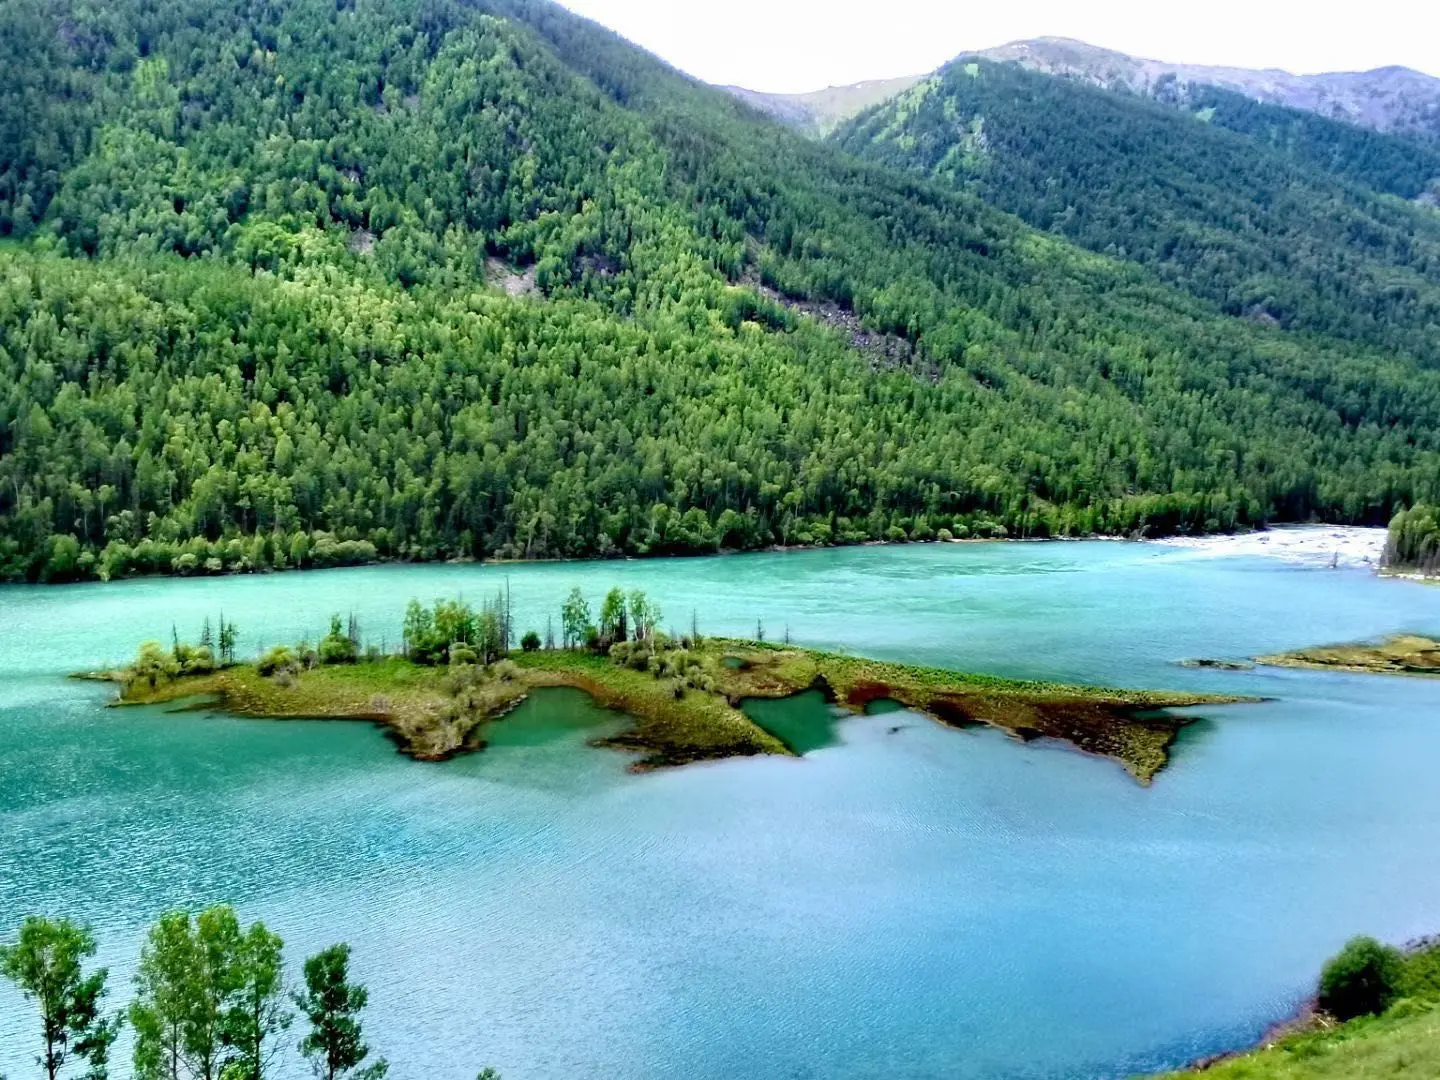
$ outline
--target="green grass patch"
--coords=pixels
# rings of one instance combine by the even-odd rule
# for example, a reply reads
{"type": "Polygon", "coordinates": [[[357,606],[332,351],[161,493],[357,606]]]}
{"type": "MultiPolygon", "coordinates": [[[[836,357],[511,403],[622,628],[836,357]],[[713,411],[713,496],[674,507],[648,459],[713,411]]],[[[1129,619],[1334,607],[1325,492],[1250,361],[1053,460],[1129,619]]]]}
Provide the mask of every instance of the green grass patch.
{"type": "Polygon", "coordinates": [[[1440,1012],[1432,1005],[1406,1000],[1382,1017],[1360,1019],[1337,1027],[1294,1036],[1262,1049],[1201,1070],[1170,1074],[1170,1080],[1196,1076],[1211,1080],[1404,1080],[1434,1080],[1440,1076],[1440,1012]]]}

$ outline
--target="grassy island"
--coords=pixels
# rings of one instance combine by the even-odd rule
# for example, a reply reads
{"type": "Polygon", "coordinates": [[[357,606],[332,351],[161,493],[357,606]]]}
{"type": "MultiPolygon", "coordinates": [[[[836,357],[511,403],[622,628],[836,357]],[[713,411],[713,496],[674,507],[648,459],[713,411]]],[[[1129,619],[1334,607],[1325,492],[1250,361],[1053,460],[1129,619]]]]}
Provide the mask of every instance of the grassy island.
{"type": "Polygon", "coordinates": [[[1400,635],[1381,642],[1323,646],[1256,658],[1258,663],[1274,666],[1368,673],[1414,675],[1440,675],[1440,641],[1417,635],[1400,635]]]}
{"type": "Polygon", "coordinates": [[[131,666],[102,675],[120,685],[117,706],[204,700],[246,717],[363,719],[382,725],[403,754],[432,762],[484,747],[490,727],[536,688],[575,687],[630,718],[629,726],[599,744],[636,752],[638,770],[737,756],[793,753],[782,738],[757,723],[741,708],[746,699],[777,699],[812,690],[856,713],[879,701],[895,701],[951,726],[992,725],[1026,741],[1048,737],[1123,763],[1141,783],[1149,783],[1164,766],[1177,732],[1193,720],[1170,709],[1243,700],[1222,696],[1107,689],[1010,680],[872,660],[767,642],[661,634],[658,607],[640,595],[611,591],[597,627],[577,591],[566,603],[562,645],[527,632],[519,650],[510,650],[509,611],[502,595],[478,612],[457,601],[439,601],[430,609],[411,603],[401,656],[362,649],[357,629],[333,618],[330,633],[318,643],[276,647],[247,663],[233,660],[235,629],[221,624],[222,649],[217,659],[207,626],[200,645],[145,643],[131,666]]]}

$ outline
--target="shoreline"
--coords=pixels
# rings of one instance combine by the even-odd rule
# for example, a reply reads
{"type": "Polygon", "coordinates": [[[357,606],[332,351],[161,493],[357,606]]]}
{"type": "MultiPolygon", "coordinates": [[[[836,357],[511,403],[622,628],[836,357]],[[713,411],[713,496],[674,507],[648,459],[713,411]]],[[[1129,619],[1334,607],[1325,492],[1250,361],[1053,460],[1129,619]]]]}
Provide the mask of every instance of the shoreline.
{"type": "Polygon", "coordinates": [[[1201,1057],[1183,1067],[1181,1074],[1203,1073],[1230,1062],[1241,1060],[1252,1054],[1272,1048],[1290,1038],[1334,1027],[1333,1021],[1328,1021],[1318,1007],[1318,997],[1312,993],[1300,1002],[1290,1014],[1270,1024],[1254,1042],[1240,1048],[1218,1052],[1201,1057]]]}
{"type": "Polygon", "coordinates": [[[1023,743],[1052,739],[1084,753],[1117,761],[1142,785],[1149,785],[1166,766],[1177,734],[1197,718],[1169,710],[1257,701],[1254,697],[1103,688],[1011,680],[731,639],[707,639],[703,644],[667,653],[663,665],[638,669],[595,654],[562,650],[519,653],[488,668],[426,668],[398,658],[316,667],[293,674],[265,676],[250,662],[214,671],[163,678],[151,684],[127,670],[76,675],[121,686],[112,706],[161,705],[202,697],[210,703],[197,706],[257,719],[327,719],[367,721],[383,727],[402,754],[422,761],[440,761],[484,748],[486,730],[535,690],[566,686],[586,692],[601,707],[619,710],[630,719],[627,728],[594,744],[643,754],[630,768],[639,771],[756,754],[795,756],[781,738],[749,717],[740,706],[748,699],[785,699],[814,689],[855,715],[877,700],[891,700],[953,728],[981,725],[997,728],[1023,743]]]}
{"type": "Polygon", "coordinates": [[[1388,530],[1380,527],[1313,525],[1286,525],[1255,532],[1197,537],[1168,537],[1145,542],[1186,553],[1196,558],[1241,557],[1267,557],[1316,568],[1363,569],[1383,574],[1382,563],[1388,530]]]}
{"type": "MultiPolygon", "coordinates": [[[[1318,992],[1312,989],[1288,1014],[1269,1025],[1257,1039],[1244,1046],[1203,1056],[1177,1070],[1158,1074],[1152,1080],[1184,1080],[1217,1072],[1237,1078],[1293,1076],[1291,1072],[1250,1072],[1245,1062],[1263,1058],[1274,1052],[1288,1053],[1294,1045],[1308,1038],[1355,1038],[1363,1041],[1368,1033],[1366,1026],[1398,1021],[1402,1023],[1431,1013],[1435,1006],[1427,991],[1416,995],[1413,985],[1408,991],[1399,991],[1393,1004],[1401,1006],[1402,1013],[1390,1008],[1378,1015],[1357,1017],[1347,1022],[1338,1021],[1320,1009],[1318,992]],[[1226,1067],[1232,1065],[1246,1071],[1232,1074],[1226,1067]]],[[[1417,962],[1440,948],[1440,936],[1422,936],[1396,946],[1406,964],[1417,962]]],[[[1366,1071],[1365,1076],[1380,1075],[1366,1071]]]]}
{"type": "Polygon", "coordinates": [[[866,540],[851,544],[797,545],[773,544],[755,548],[722,548],[712,551],[573,557],[502,558],[462,556],[426,560],[390,557],[332,566],[241,568],[202,573],[164,572],[130,574],[115,578],[90,577],[56,582],[2,581],[0,586],[38,585],[57,587],[135,580],[205,579],[314,572],[380,566],[443,566],[508,567],[512,566],[636,562],[664,559],[693,559],[891,546],[1021,544],[1102,542],[1145,545],[1202,558],[1261,556],[1318,567],[1370,570],[1380,576],[1422,583],[1440,583],[1440,578],[1384,568],[1381,559],[1388,530],[1377,526],[1343,526],[1300,523],[1275,525],[1262,529],[1222,533],[1144,537],[1107,534],[1076,536],[866,540]]]}

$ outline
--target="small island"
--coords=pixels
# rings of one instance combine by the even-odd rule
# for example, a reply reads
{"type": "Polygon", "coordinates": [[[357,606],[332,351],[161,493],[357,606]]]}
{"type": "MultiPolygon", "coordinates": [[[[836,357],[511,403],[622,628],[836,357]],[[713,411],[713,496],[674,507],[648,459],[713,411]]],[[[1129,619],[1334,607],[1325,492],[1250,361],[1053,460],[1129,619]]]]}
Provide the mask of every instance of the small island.
{"type": "Polygon", "coordinates": [[[1401,635],[1379,642],[1322,646],[1256,658],[1257,663],[1271,666],[1369,673],[1431,676],[1440,675],[1440,641],[1420,635],[1401,635]]]}
{"type": "Polygon", "coordinates": [[[813,690],[857,714],[877,702],[895,702],[950,726],[991,725],[1025,741],[1052,738],[1121,763],[1144,785],[1165,767],[1177,733],[1196,718],[1168,710],[1249,700],[1232,696],[1094,688],[996,678],[880,661],[763,641],[720,638],[660,632],[658,606],[638,592],[608,594],[596,624],[580,591],[573,590],[562,612],[562,641],[528,631],[513,650],[508,602],[503,594],[477,610],[459,601],[442,600],[429,607],[411,602],[400,654],[363,646],[356,622],[332,618],[329,633],[316,644],[273,647],[249,662],[234,659],[236,630],[222,619],[217,639],[207,622],[198,644],[146,642],[128,668],[90,675],[119,684],[116,706],[195,701],[244,717],[366,720],[383,726],[401,752],[418,760],[437,761],[484,748],[488,729],[534,690],[571,686],[630,718],[626,728],[595,743],[639,754],[631,768],[642,770],[738,756],[795,753],[782,739],[747,715],[742,706],[749,699],[778,699],[813,690]]]}

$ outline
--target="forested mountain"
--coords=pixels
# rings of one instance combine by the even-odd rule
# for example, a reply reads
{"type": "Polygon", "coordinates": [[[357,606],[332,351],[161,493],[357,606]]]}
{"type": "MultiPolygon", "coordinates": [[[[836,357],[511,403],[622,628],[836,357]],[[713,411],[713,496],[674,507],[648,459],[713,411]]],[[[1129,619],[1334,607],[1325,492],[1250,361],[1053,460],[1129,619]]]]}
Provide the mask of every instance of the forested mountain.
{"type": "Polygon", "coordinates": [[[1440,145],[1378,132],[1297,109],[1255,101],[1237,92],[1214,86],[1167,83],[1157,88],[1155,100],[1186,110],[1201,121],[1255,138],[1265,146],[1289,157],[1298,164],[1325,171],[1358,185],[1433,207],[1440,204],[1440,145]]]}
{"type": "Polygon", "coordinates": [[[814,144],[553,5],[535,0],[120,0],[31,0],[0,8],[0,372],[0,575],[46,579],[414,558],[676,552],[876,538],[1226,529],[1276,518],[1385,522],[1399,505],[1440,497],[1440,377],[1418,332],[1428,292],[1426,234],[1408,271],[1384,231],[1368,263],[1394,267],[1397,348],[1347,281],[1326,282],[1336,334],[1297,334],[1236,318],[1126,262],[1085,252],[946,186],[814,144]]]}
{"type": "Polygon", "coordinates": [[[1000,62],[1015,62],[1037,71],[1079,80],[1110,89],[1122,89],[1141,94],[1168,93],[1171,88],[1209,86],[1227,89],[1259,102],[1296,109],[1380,131],[1409,135],[1428,140],[1440,140],[1440,78],[1397,65],[1368,71],[1297,75],[1284,71],[1173,63],[1136,57],[1067,38],[1047,37],[1014,42],[975,55],[1000,62]]]}
{"type": "Polygon", "coordinates": [[[1440,363],[1440,212],[1384,196],[1376,188],[1411,197],[1440,169],[1440,155],[1402,140],[1274,107],[1254,105],[1220,90],[1205,93],[1198,116],[1149,100],[1032,72],[1015,65],[961,58],[921,85],[850,123],[833,137],[839,146],[871,159],[920,172],[1017,214],[1033,225],[1110,256],[1137,262],[1231,315],[1410,355],[1427,368],[1440,363]]]}

